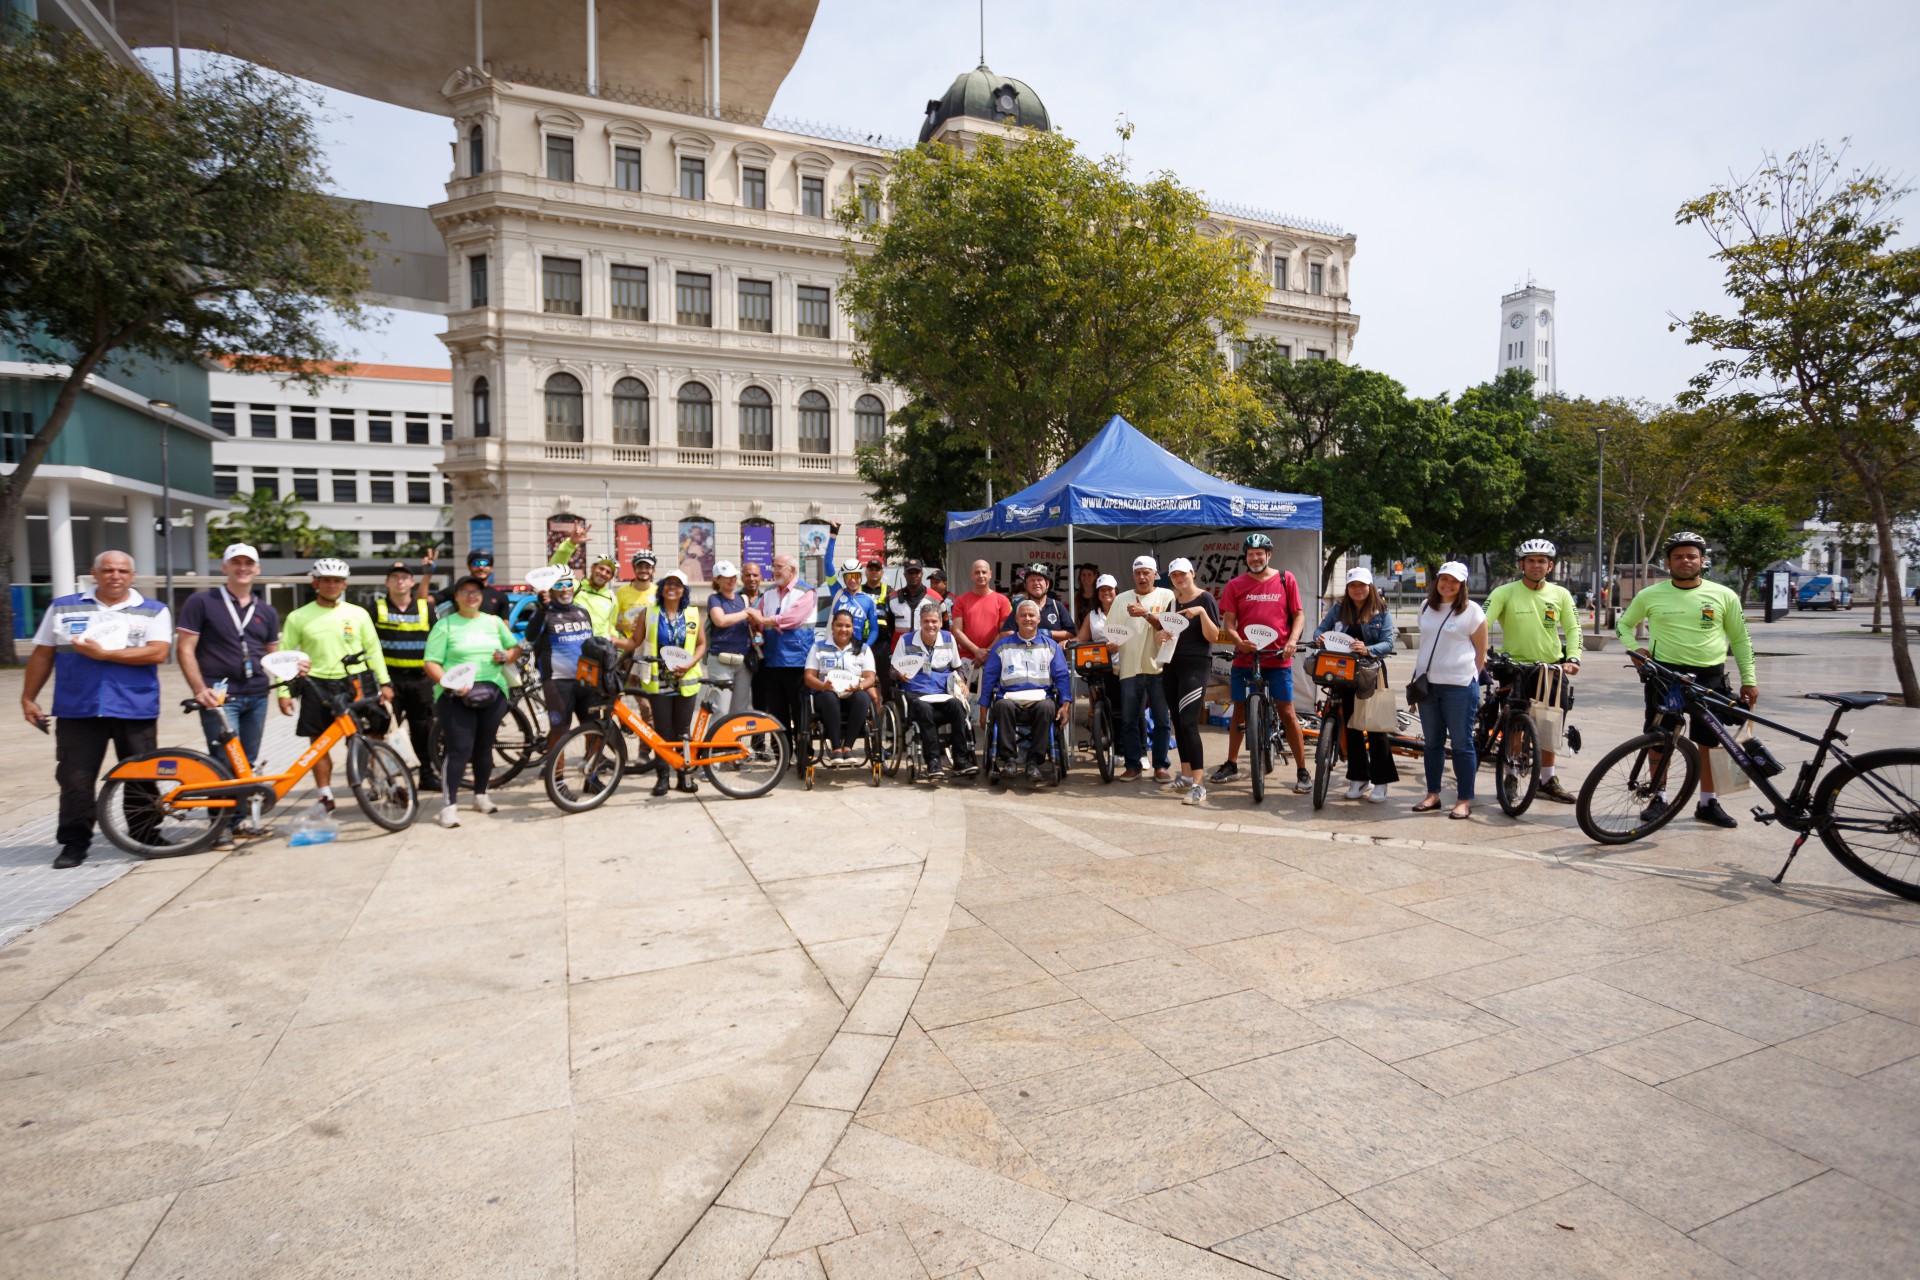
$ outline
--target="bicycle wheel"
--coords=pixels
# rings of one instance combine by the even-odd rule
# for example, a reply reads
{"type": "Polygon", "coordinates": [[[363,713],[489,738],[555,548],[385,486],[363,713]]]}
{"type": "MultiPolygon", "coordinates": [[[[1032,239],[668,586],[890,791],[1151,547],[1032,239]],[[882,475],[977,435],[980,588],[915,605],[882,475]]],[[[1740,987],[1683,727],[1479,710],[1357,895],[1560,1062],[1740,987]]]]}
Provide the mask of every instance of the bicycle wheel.
{"type": "Polygon", "coordinates": [[[490,788],[501,788],[509,784],[526,768],[538,762],[547,736],[544,714],[537,723],[528,710],[525,699],[512,702],[497,731],[494,746],[494,770],[490,779],[490,788]]]}
{"type": "Polygon", "coordinates": [[[1830,771],[1821,781],[1812,805],[1822,840],[1839,863],[1861,879],[1904,898],[1920,901],[1920,749],[1888,749],[1864,753],[1830,771]]]}
{"type": "MultiPolygon", "coordinates": [[[[781,782],[790,760],[789,742],[785,733],[775,729],[741,736],[739,742],[750,754],[739,763],[703,766],[704,777],[722,794],[737,799],[752,799],[766,794],[781,782]]],[[[711,733],[716,737],[732,720],[762,713],[737,712],[720,720],[711,733]]]]}
{"type": "Polygon", "coordinates": [[[1248,751],[1252,802],[1257,805],[1263,803],[1266,792],[1266,778],[1270,748],[1268,717],[1264,698],[1256,691],[1245,702],[1245,740],[1248,751]]]}
{"type": "Polygon", "coordinates": [[[1497,736],[1497,745],[1493,763],[1493,773],[1497,799],[1502,810],[1509,817],[1519,817],[1528,809],[1536,793],[1538,782],[1538,763],[1537,730],[1532,718],[1526,714],[1516,713],[1507,717],[1503,729],[1497,736]]]}
{"type": "Polygon", "coordinates": [[[1699,750],[1690,740],[1656,731],[1627,740],[1608,753],[1588,776],[1578,796],[1575,813],[1581,829],[1590,839],[1603,844],[1626,844],[1651,834],[1679,813],[1696,788],[1699,772],[1699,750]],[[1668,743],[1677,744],[1679,777],[1674,777],[1674,753],[1668,743]]]}
{"type": "Polygon", "coordinates": [[[1094,702],[1089,718],[1089,736],[1098,773],[1103,783],[1112,783],[1115,771],[1115,757],[1111,715],[1105,699],[1094,702]]]}
{"type": "MultiPolygon", "coordinates": [[[[207,848],[224,822],[244,811],[239,809],[175,809],[169,799],[186,783],[177,779],[138,780],[110,778],[102,785],[97,804],[97,824],[112,844],[123,851],[146,860],[189,855],[207,848]]],[[[152,760],[190,762],[202,768],[181,768],[177,771],[200,778],[228,778],[231,771],[208,755],[184,749],[170,749],[140,754],[115,766],[116,770],[126,765],[152,760]]]]}
{"type": "Polygon", "coordinates": [[[1321,722],[1316,747],[1316,759],[1312,785],[1312,805],[1316,811],[1324,807],[1335,765],[1344,757],[1344,710],[1336,703],[1321,722]]]}
{"type": "Polygon", "coordinates": [[[609,720],[574,727],[547,753],[540,770],[547,795],[555,806],[567,813],[588,812],[609,799],[628,770],[625,736],[616,722],[609,720]]]}
{"type": "Polygon", "coordinates": [[[386,743],[356,735],[349,740],[347,755],[348,782],[362,811],[376,824],[389,831],[401,831],[410,826],[418,814],[419,796],[412,771],[396,750],[386,743]]]}

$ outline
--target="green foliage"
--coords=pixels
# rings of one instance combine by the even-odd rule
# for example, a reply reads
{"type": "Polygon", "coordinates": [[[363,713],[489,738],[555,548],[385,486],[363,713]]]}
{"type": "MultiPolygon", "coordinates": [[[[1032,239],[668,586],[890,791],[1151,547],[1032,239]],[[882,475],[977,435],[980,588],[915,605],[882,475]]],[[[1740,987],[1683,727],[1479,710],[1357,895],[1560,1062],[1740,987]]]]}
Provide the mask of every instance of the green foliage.
{"type": "MultiPolygon", "coordinates": [[[[1681,400],[1728,409],[1746,445],[1778,461],[1850,474],[1875,528],[1880,564],[1896,562],[1897,493],[1913,492],[1920,455],[1920,247],[1892,247],[1900,225],[1892,210],[1908,192],[1882,171],[1841,171],[1841,158],[1817,144],[1782,158],[1769,154],[1748,177],[1724,184],[1681,206],[1675,220],[1704,229],[1722,266],[1724,288],[1735,309],[1730,315],[1696,312],[1672,325],[1715,354],[1681,400]]],[[[1920,706],[1920,682],[1908,647],[1903,604],[1896,592],[1891,601],[1895,668],[1907,701],[1920,706]]]]}
{"type": "Polygon", "coordinates": [[[1735,502],[1709,510],[1694,525],[1719,551],[1719,566],[1737,571],[1739,597],[1746,599],[1757,574],[1775,561],[1797,556],[1804,550],[1807,536],[1800,523],[1776,506],[1752,503],[1735,502]]]}
{"type": "MultiPolygon", "coordinates": [[[[241,372],[294,367],[292,380],[316,387],[339,354],[325,327],[331,318],[357,325],[369,258],[354,213],[328,199],[319,138],[309,114],[311,94],[290,80],[240,63],[209,70],[185,85],[177,101],[146,75],[113,62],[83,39],[37,29],[0,41],[0,333],[43,360],[72,370],[0,496],[0,563],[9,557],[19,503],[46,452],[63,428],[87,378],[111,356],[185,362],[226,355],[241,372]]],[[[0,635],[11,636],[10,601],[0,592],[0,635]]]]}
{"type": "Polygon", "coordinates": [[[1507,554],[1524,536],[1538,532],[1541,526],[1529,507],[1528,474],[1540,451],[1534,428],[1538,416],[1530,372],[1511,368],[1490,382],[1467,389],[1452,406],[1440,448],[1441,471],[1430,494],[1426,520],[1410,546],[1430,566],[1447,552],[1507,554]]]}
{"type": "Polygon", "coordinates": [[[944,556],[946,513],[950,510],[972,510],[986,506],[986,459],[983,447],[962,434],[951,431],[931,407],[915,400],[893,414],[892,423],[898,430],[889,432],[880,444],[861,449],[857,459],[859,473],[876,497],[893,543],[903,555],[938,564],[944,556]]]}
{"type": "Polygon", "coordinates": [[[1249,391],[1218,357],[1219,336],[1238,337],[1266,290],[1231,241],[1200,232],[1206,202],[1166,175],[1133,183],[1118,159],[1089,160],[1062,135],[1033,133],[1010,145],[991,138],[969,153],[934,144],[901,152],[886,179],[887,219],[869,225],[853,192],[840,212],[850,269],[841,294],[855,325],[857,357],[872,378],[895,381],[945,421],[962,444],[992,453],[995,477],[1017,489],[1038,479],[1084,444],[1116,411],[1173,451],[1192,456],[1253,407],[1249,391]]]}
{"type": "Polygon", "coordinates": [[[207,521],[208,559],[216,558],[226,543],[247,542],[265,555],[300,557],[350,554],[357,543],[353,535],[314,525],[301,507],[301,498],[291,494],[277,498],[266,489],[256,489],[248,494],[234,494],[230,499],[237,509],[225,516],[207,521]]]}

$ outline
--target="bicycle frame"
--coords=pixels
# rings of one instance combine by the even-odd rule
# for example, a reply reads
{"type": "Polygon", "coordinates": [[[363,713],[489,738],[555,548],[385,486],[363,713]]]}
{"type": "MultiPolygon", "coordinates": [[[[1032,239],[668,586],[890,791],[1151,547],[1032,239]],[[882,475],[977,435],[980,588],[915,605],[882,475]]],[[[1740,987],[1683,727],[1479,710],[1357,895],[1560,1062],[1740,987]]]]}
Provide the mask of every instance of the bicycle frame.
{"type": "MultiPolygon", "coordinates": [[[[768,732],[784,732],[784,727],[774,717],[758,712],[742,713],[743,718],[726,726],[720,736],[711,739],[706,736],[711,717],[711,710],[704,696],[697,710],[691,736],[677,744],[663,737],[641,715],[637,708],[622,698],[612,700],[608,717],[647,744],[657,757],[673,769],[688,771],[708,766],[745,761],[751,756],[750,748],[742,744],[741,737],[768,732]]],[[[718,682],[702,681],[711,686],[718,682]]]]}

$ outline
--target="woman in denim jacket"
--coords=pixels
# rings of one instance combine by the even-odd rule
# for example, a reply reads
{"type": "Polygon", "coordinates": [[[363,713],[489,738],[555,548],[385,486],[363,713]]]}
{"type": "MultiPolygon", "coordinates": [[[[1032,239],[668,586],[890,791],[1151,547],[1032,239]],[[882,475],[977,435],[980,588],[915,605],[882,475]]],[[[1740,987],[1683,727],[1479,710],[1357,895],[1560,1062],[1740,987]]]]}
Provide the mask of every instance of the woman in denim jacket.
{"type": "MultiPolygon", "coordinates": [[[[1331,606],[1313,634],[1316,640],[1334,629],[1359,638],[1361,651],[1382,660],[1392,652],[1396,638],[1392,613],[1375,585],[1369,568],[1354,568],[1348,572],[1342,597],[1331,606]]],[[[1399,778],[1387,733],[1363,733],[1348,726],[1345,731],[1345,753],[1348,763],[1348,787],[1344,797],[1350,800],[1364,798],[1375,804],[1388,800],[1388,787],[1399,778]]],[[[1350,726],[1354,713],[1354,693],[1342,694],[1344,721],[1350,726]]],[[[1376,696],[1392,697],[1383,666],[1381,673],[1381,691],[1376,696]]]]}

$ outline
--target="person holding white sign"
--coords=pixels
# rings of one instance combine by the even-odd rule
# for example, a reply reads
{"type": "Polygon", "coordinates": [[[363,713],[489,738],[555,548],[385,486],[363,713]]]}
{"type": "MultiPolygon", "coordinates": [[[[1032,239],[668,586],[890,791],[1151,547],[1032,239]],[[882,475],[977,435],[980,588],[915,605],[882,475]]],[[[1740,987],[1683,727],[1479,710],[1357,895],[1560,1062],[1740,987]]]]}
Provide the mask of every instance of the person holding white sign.
{"type": "MultiPolygon", "coordinates": [[[[701,663],[708,649],[708,631],[701,610],[690,603],[684,571],[672,567],[657,580],[655,600],[635,627],[634,643],[644,658],[658,661],[642,663],[642,688],[649,696],[655,730],[670,741],[684,741],[691,733],[703,671],[701,663]]],[[[656,781],[651,794],[664,797],[669,791],[669,768],[664,760],[655,756],[656,781]]],[[[687,770],[678,773],[678,790],[688,793],[697,793],[698,785],[687,770]]]]}
{"type": "Polygon", "coordinates": [[[981,723],[991,714],[995,727],[995,752],[1001,775],[1011,777],[1022,762],[1017,755],[1017,730],[1024,725],[1030,734],[1024,757],[1025,777],[1032,783],[1040,781],[1039,760],[1050,756],[1049,724],[1056,733],[1065,725],[1072,706],[1071,670],[1059,645],[1040,630],[1041,606],[1029,597],[1014,608],[1015,632],[1003,636],[988,653],[980,689],[981,723]]]}
{"type": "Polygon", "coordinates": [[[855,613],[844,608],[832,614],[829,639],[818,641],[808,655],[802,677],[813,701],[813,713],[823,726],[827,745],[821,763],[829,767],[855,767],[851,743],[864,737],[873,708],[872,693],[877,684],[877,665],[870,647],[857,638],[855,613]]]}
{"type": "MultiPolygon", "coordinates": [[[[1338,651],[1340,647],[1384,661],[1391,654],[1396,640],[1393,615],[1367,567],[1356,567],[1348,571],[1342,596],[1331,605],[1312,636],[1325,647],[1338,651]]],[[[1346,799],[1383,803],[1389,799],[1389,785],[1400,777],[1391,749],[1391,732],[1364,732],[1353,727],[1356,695],[1350,690],[1343,694],[1344,751],[1348,762],[1346,799]]],[[[1394,699],[1398,696],[1391,687],[1383,687],[1372,696],[1394,699]]]]}
{"type": "Polygon", "coordinates": [[[520,648],[506,622],[497,615],[482,612],[488,586],[479,576],[468,576],[451,588],[455,610],[440,619],[429,634],[423,662],[424,675],[434,682],[435,711],[441,729],[443,805],[437,820],[442,827],[458,827],[457,801],[460,779],[472,767],[475,811],[491,814],[497,807],[486,794],[492,771],[492,749],[497,730],[507,711],[509,691],[503,667],[519,660],[520,648]]]}
{"type": "Polygon", "coordinates": [[[946,776],[938,735],[939,724],[947,724],[951,731],[955,770],[963,777],[978,772],[963,702],[951,692],[956,671],[964,682],[966,666],[953,635],[942,627],[942,607],[938,600],[922,600],[916,630],[899,638],[892,655],[892,669],[906,701],[908,713],[920,730],[920,740],[929,777],[936,780],[946,776]]]}
{"type": "Polygon", "coordinates": [[[1160,652],[1164,664],[1161,674],[1166,700],[1171,708],[1181,771],[1169,784],[1174,794],[1184,793],[1184,804],[1200,805],[1207,797],[1203,776],[1203,741],[1200,727],[1211,666],[1211,646],[1221,638],[1219,607],[1211,594],[1197,587],[1190,559],[1176,558],[1167,567],[1174,594],[1173,608],[1147,617],[1146,622],[1161,639],[1160,652]]]}

